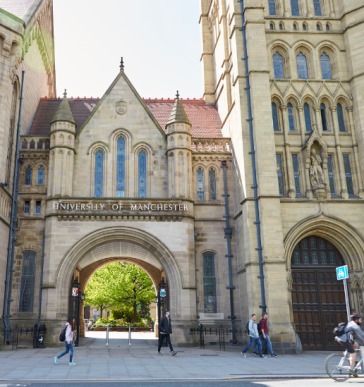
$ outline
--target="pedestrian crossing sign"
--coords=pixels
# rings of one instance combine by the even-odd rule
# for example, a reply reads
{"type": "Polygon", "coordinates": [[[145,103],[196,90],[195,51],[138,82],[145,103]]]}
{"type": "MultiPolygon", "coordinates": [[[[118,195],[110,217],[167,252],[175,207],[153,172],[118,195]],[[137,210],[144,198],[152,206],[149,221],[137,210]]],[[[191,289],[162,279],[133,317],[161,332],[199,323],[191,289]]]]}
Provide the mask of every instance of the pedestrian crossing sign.
{"type": "Polygon", "coordinates": [[[345,266],[343,266],[336,268],[337,280],[343,280],[349,278],[348,272],[348,268],[346,264],[345,266]]]}

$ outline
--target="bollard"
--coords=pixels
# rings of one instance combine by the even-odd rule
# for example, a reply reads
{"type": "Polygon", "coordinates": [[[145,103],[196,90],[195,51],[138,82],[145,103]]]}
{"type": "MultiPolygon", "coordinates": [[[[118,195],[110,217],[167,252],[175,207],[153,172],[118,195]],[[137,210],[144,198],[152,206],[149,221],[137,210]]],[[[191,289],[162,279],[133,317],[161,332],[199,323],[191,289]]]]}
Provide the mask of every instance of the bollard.
{"type": "Polygon", "coordinates": [[[129,325],[129,346],[131,346],[131,328],[129,325]]]}
{"type": "Polygon", "coordinates": [[[107,326],[106,333],[106,345],[108,348],[109,344],[109,326],[107,326]]]}

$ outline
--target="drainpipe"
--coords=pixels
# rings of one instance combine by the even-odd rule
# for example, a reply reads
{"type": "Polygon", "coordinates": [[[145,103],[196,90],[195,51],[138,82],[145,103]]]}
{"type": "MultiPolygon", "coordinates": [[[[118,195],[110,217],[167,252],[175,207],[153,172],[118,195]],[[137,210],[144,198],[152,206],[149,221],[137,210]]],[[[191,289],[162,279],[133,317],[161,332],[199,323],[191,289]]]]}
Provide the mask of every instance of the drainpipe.
{"type": "Polygon", "coordinates": [[[235,323],[236,316],[234,315],[233,294],[234,286],[233,288],[232,271],[232,259],[233,255],[231,255],[231,246],[232,230],[229,223],[230,218],[229,213],[228,200],[229,196],[227,192],[227,180],[226,171],[227,165],[226,161],[222,161],[223,174],[224,184],[224,195],[222,195],[225,199],[225,216],[226,226],[224,230],[225,236],[226,241],[227,239],[227,248],[228,254],[224,257],[228,257],[229,277],[229,285],[227,288],[230,292],[230,316],[227,317],[231,319],[232,344],[237,344],[236,334],[235,323]]]}
{"type": "MultiPolygon", "coordinates": [[[[14,177],[13,182],[12,204],[10,218],[10,225],[8,242],[7,255],[7,261],[6,276],[4,294],[4,302],[3,313],[2,317],[6,330],[10,330],[10,325],[9,316],[7,316],[8,304],[8,294],[10,290],[9,283],[10,270],[11,262],[11,251],[12,247],[13,233],[15,225],[14,216],[15,204],[16,187],[18,179],[18,162],[19,150],[20,134],[21,120],[22,106],[24,85],[24,81],[25,71],[22,71],[22,81],[20,102],[17,132],[16,152],[15,157],[14,177]]],[[[4,342],[7,339],[4,335],[4,342]]]]}
{"type": "Polygon", "coordinates": [[[251,102],[250,84],[249,73],[249,68],[247,50],[246,31],[244,9],[244,0],[238,0],[241,6],[242,22],[242,28],[244,48],[244,58],[242,58],[245,63],[246,88],[248,107],[248,117],[250,137],[250,146],[251,150],[250,153],[252,162],[253,182],[253,186],[251,187],[254,191],[255,211],[256,219],[255,223],[257,232],[257,240],[258,248],[257,248],[259,259],[259,274],[258,278],[260,279],[261,291],[262,305],[259,306],[265,313],[266,309],[265,293],[264,278],[262,252],[260,219],[258,197],[258,188],[256,170],[256,164],[254,140],[253,127],[253,122],[251,102]]]}
{"type": "Polygon", "coordinates": [[[195,279],[196,297],[196,317],[198,323],[199,321],[198,306],[199,300],[198,302],[198,297],[197,280],[197,263],[196,250],[197,232],[195,228],[194,231],[194,251],[195,269],[195,279]]]}
{"type": "Polygon", "coordinates": [[[38,318],[36,324],[37,325],[39,324],[41,316],[42,295],[43,279],[44,258],[45,244],[45,231],[44,229],[43,236],[42,254],[41,273],[40,285],[39,302],[39,311],[38,318]]]}

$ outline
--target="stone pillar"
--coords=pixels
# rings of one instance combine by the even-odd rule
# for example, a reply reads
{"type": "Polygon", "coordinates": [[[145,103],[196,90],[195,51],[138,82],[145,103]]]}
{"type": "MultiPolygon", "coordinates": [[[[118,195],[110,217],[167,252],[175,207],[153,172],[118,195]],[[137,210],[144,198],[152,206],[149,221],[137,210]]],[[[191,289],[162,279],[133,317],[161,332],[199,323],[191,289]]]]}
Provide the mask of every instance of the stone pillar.
{"type": "Polygon", "coordinates": [[[335,143],[338,159],[339,172],[341,185],[341,196],[346,199],[348,199],[348,194],[347,190],[345,172],[341,147],[339,136],[339,124],[337,114],[337,106],[330,106],[330,110],[332,114],[332,120],[334,125],[335,143]]]}
{"type": "Polygon", "coordinates": [[[361,172],[359,159],[358,150],[358,144],[356,140],[356,136],[355,129],[353,113],[353,107],[351,106],[347,108],[350,124],[350,129],[352,136],[353,149],[355,162],[355,166],[358,183],[359,192],[358,195],[359,197],[364,198],[363,185],[362,173],[361,172]]]}
{"type": "Polygon", "coordinates": [[[334,17],[336,16],[334,3],[333,0],[329,0],[330,4],[330,17],[334,17]]]}
{"type": "Polygon", "coordinates": [[[313,17],[314,13],[313,3],[312,0],[305,0],[306,2],[307,17],[313,17]]]}
{"type": "Polygon", "coordinates": [[[291,7],[290,0],[283,0],[284,8],[284,17],[288,17],[291,16],[291,7]]]}
{"type": "Polygon", "coordinates": [[[314,105],[315,117],[317,129],[320,134],[322,134],[323,131],[321,117],[321,109],[319,105],[315,106],[314,105]]]}
{"type": "Polygon", "coordinates": [[[289,130],[289,122],[288,117],[287,106],[286,105],[282,105],[280,106],[282,113],[284,132],[284,143],[286,159],[287,171],[287,180],[289,189],[288,194],[289,198],[294,198],[296,195],[294,183],[293,170],[292,156],[290,151],[289,136],[288,134],[289,130]]]}
{"type": "Polygon", "coordinates": [[[304,106],[302,105],[298,105],[297,107],[299,118],[300,129],[301,135],[301,139],[302,147],[305,143],[305,131],[306,133],[305,126],[304,108],[304,106]]]}

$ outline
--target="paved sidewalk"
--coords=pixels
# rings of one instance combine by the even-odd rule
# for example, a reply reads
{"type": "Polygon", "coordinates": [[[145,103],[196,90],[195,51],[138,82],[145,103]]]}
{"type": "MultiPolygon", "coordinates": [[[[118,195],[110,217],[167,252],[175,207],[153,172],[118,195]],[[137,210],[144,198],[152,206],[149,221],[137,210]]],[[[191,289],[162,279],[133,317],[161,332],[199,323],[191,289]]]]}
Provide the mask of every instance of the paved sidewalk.
{"type": "Polygon", "coordinates": [[[109,347],[105,346],[105,332],[94,333],[83,339],[79,348],[75,348],[74,360],[78,365],[69,367],[69,355],[60,359],[57,365],[54,364],[54,356],[58,355],[64,350],[57,348],[19,350],[15,352],[5,351],[0,351],[0,381],[94,380],[140,380],[205,379],[281,377],[327,377],[324,367],[324,362],[329,352],[307,352],[297,355],[287,355],[272,359],[269,355],[266,359],[257,358],[248,353],[247,358],[242,358],[240,352],[242,348],[226,347],[226,351],[219,351],[216,345],[204,350],[197,348],[174,348],[179,353],[174,357],[170,356],[168,347],[162,349],[163,357],[157,356],[157,342],[151,333],[139,333],[133,334],[132,347],[129,347],[125,334],[111,333],[109,347]]]}

